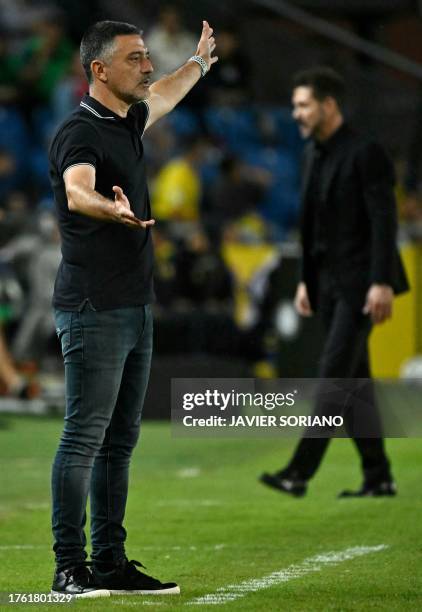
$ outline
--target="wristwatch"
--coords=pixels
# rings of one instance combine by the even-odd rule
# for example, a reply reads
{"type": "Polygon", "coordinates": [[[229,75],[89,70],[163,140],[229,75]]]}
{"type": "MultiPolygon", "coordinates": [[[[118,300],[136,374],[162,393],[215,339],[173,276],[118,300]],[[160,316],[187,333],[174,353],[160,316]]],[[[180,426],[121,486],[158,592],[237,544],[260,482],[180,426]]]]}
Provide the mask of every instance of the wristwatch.
{"type": "Polygon", "coordinates": [[[199,55],[195,55],[190,58],[189,58],[188,62],[195,62],[200,66],[201,72],[201,77],[204,77],[206,73],[207,73],[209,69],[207,64],[205,60],[200,56],[199,55]]]}

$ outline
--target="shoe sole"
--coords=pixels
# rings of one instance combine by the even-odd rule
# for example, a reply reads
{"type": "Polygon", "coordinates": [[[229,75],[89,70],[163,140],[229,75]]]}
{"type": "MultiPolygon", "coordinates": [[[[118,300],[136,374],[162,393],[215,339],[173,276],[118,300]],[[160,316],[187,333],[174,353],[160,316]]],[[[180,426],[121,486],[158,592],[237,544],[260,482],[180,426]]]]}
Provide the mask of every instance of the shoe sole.
{"type": "Polygon", "coordinates": [[[99,589],[94,591],[89,591],[85,593],[76,594],[72,594],[61,591],[57,591],[51,590],[50,592],[51,594],[63,596],[70,595],[76,599],[89,598],[93,598],[110,597],[111,595],[110,590],[103,589],[99,589]]]}
{"type": "Polygon", "coordinates": [[[157,596],[162,595],[180,595],[180,586],[157,590],[116,590],[110,589],[109,591],[111,595],[153,595],[157,596]]]}

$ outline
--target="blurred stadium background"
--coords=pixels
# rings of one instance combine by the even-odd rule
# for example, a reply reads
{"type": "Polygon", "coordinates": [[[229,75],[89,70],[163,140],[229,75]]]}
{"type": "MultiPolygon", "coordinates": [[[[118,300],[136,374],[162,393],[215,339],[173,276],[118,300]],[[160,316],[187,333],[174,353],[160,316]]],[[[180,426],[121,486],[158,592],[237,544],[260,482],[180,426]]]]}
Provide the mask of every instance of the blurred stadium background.
{"type": "Polygon", "coordinates": [[[155,356],[145,415],[151,418],[169,417],[170,377],[220,376],[301,377],[314,375],[320,335],[317,321],[300,321],[291,305],[297,280],[296,266],[300,252],[297,237],[300,156],[303,145],[290,115],[290,80],[295,70],[319,63],[329,64],[345,74],[349,92],[348,118],[356,127],[374,134],[387,148],[396,165],[401,247],[413,290],[397,300],[393,321],[376,330],[370,343],[376,377],[422,376],[422,307],[422,176],[420,172],[422,141],[422,3],[415,0],[234,0],[224,3],[197,0],[193,3],[126,0],[56,0],[0,0],[0,411],[42,412],[53,407],[62,410],[62,366],[50,306],[54,277],[61,256],[48,175],[47,147],[54,129],[88,89],[78,58],[78,42],[87,25],[101,18],[131,21],[142,28],[155,66],[155,78],[181,65],[195,50],[203,17],[215,28],[220,62],[176,110],[147,133],[145,140],[154,215],[158,222],[154,234],[156,255],[155,356]]]}

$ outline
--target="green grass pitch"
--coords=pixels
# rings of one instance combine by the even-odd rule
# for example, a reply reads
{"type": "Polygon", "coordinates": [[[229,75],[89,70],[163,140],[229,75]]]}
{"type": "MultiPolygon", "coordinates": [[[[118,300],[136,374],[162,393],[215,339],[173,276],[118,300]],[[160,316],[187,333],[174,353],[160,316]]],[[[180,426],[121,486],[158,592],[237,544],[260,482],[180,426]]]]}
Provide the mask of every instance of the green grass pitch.
{"type": "MultiPolygon", "coordinates": [[[[142,561],[151,574],[164,581],[175,580],[181,585],[182,594],[178,596],[112,598],[90,601],[84,600],[71,604],[75,610],[131,610],[135,607],[164,611],[201,610],[274,611],[323,611],[422,610],[422,492],[421,481],[422,445],[419,439],[391,439],[387,443],[399,489],[398,498],[336,500],[339,489],[360,485],[357,456],[350,440],[334,440],[324,462],[304,499],[294,499],[265,488],[256,481],[261,471],[278,469],[289,458],[295,440],[211,439],[174,439],[167,423],[144,423],[140,444],[135,452],[132,465],[130,496],[127,511],[128,557],[142,561]],[[192,601],[223,588],[260,579],[293,566],[303,568],[303,561],[325,553],[339,553],[350,547],[386,545],[385,549],[332,564],[310,562],[309,569],[266,587],[263,581],[256,583],[256,590],[246,588],[236,600],[215,604],[191,605],[192,601]]],[[[3,417],[0,432],[0,590],[2,594],[48,592],[54,567],[51,547],[49,493],[50,467],[62,425],[60,418],[3,417]]],[[[0,610],[47,610],[45,605],[3,605],[0,610]]]]}

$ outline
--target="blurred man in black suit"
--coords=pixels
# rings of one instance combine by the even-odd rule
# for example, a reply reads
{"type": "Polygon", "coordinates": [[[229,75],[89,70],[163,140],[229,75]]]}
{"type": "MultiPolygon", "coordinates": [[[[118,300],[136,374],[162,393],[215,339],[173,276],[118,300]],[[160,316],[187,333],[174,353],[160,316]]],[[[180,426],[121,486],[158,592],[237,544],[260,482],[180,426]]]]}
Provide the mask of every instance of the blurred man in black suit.
{"type": "MultiPolygon", "coordinates": [[[[368,354],[368,338],[373,324],[379,324],[391,317],[394,295],[409,289],[396,244],[396,210],[394,194],[394,170],[391,162],[380,145],[357,134],[345,123],[342,111],[344,92],[344,80],[330,68],[318,67],[297,74],[294,80],[293,99],[293,116],[299,126],[302,136],[311,140],[305,149],[303,174],[301,235],[303,250],[301,279],[296,292],[295,305],[300,315],[307,317],[319,310],[327,333],[319,366],[319,378],[368,379],[361,387],[360,406],[366,405],[365,419],[373,436],[379,430],[379,437],[354,437],[351,422],[345,419],[348,432],[353,438],[361,458],[364,480],[359,491],[344,491],[340,496],[364,496],[395,495],[396,489],[385,450],[370,374],[368,354]]],[[[318,468],[331,438],[304,438],[299,443],[288,466],[275,474],[262,474],[261,481],[278,490],[298,496],[306,494],[307,482],[318,468]]],[[[321,396],[316,402],[315,412],[320,415],[329,410],[321,396]]]]}

